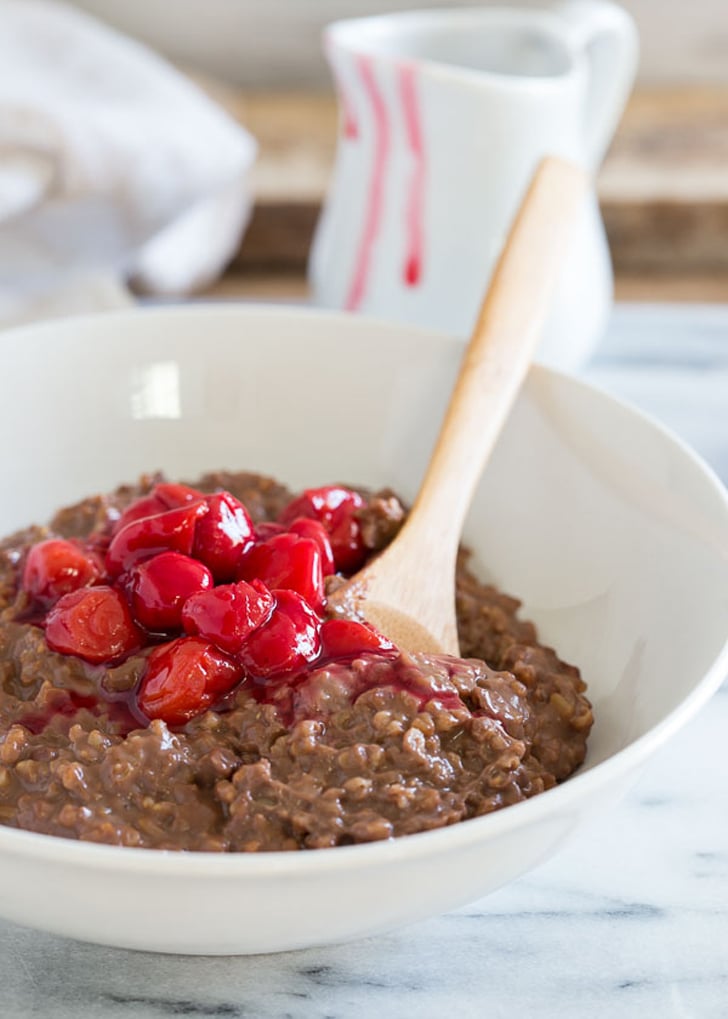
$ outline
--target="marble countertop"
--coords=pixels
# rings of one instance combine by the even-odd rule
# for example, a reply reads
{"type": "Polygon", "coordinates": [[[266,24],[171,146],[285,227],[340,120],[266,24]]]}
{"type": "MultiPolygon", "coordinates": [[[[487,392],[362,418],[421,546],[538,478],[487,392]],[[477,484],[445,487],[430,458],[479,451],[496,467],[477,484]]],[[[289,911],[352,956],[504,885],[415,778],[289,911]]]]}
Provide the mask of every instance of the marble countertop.
{"type": "MultiPolygon", "coordinates": [[[[357,1019],[411,1016],[429,1019],[455,1013],[460,1019],[520,1016],[567,1019],[630,1017],[672,1019],[724,1019],[728,1014],[728,725],[728,683],[724,685],[707,707],[650,761],[625,801],[575,837],[556,857],[508,887],[464,909],[385,936],[336,947],[265,957],[214,959],[155,956],[81,944],[0,921],[0,1015],[5,1019],[45,1016],[55,1019],[162,1019],[170,1017],[357,1019]]],[[[651,412],[698,449],[728,483],[728,307],[620,306],[601,350],[586,374],[590,380],[651,412]]]]}

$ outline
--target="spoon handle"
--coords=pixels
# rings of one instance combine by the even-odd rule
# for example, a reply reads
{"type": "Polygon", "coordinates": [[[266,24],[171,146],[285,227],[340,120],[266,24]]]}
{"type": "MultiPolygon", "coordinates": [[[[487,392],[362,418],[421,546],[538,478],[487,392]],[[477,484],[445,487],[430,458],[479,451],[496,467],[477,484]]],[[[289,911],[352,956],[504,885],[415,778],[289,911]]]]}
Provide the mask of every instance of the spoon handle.
{"type": "Polygon", "coordinates": [[[558,158],[547,158],[539,165],[498,261],[476,325],[462,361],[461,368],[430,463],[405,530],[411,530],[410,539],[443,541],[447,534],[454,554],[473,492],[531,362],[550,304],[553,288],[563,264],[562,255],[584,201],[588,177],[583,170],[558,158]]]}

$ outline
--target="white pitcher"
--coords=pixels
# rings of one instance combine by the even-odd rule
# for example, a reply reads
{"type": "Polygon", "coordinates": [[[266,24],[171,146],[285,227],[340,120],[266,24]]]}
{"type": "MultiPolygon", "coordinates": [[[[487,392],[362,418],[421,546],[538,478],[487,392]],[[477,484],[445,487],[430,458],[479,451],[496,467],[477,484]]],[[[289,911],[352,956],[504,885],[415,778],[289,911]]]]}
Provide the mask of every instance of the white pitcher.
{"type": "MultiPolygon", "coordinates": [[[[535,166],[544,154],[561,155],[595,171],[607,148],[633,82],[638,50],[634,21],[623,10],[606,0],[562,0],[545,9],[494,8],[417,11],[336,22],[326,29],[325,47],[336,85],[341,113],[335,172],[313,245],[309,271],[316,303],[376,315],[460,334],[468,334],[508,227],[535,166]]],[[[612,277],[607,246],[596,198],[593,194],[572,244],[540,351],[540,359],[567,369],[577,368],[589,355],[602,332],[611,303],[612,277]]]]}

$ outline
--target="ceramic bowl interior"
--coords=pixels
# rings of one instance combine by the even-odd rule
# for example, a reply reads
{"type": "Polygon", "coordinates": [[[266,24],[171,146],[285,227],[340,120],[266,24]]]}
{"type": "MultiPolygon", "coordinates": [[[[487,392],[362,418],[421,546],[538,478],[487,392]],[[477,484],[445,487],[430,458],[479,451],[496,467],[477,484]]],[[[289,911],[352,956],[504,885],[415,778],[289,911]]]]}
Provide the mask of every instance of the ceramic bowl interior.
{"type": "MultiPolygon", "coordinates": [[[[552,852],[577,824],[621,795],[640,763],[709,697],[724,674],[728,614],[728,501],[718,481],[685,447],[643,416],[580,382],[534,367],[478,489],[464,534],[481,574],[519,598],[547,641],[583,670],[597,718],[583,770],[559,788],[491,816],[391,842],[308,853],[244,855],[178,854],[89,845],[2,828],[0,832],[0,913],[16,921],[106,944],[177,952],[224,953],[270,951],[324,943],[380,931],[469,901],[517,876],[552,852]]],[[[294,487],[339,480],[394,487],[409,499],[416,493],[458,365],[462,343],[444,336],[332,314],[230,305],[132,312],[45,324],[1,335],[0,356],[7,385],[0,408],[3,434],[0,534],[48,517],[56,507],[154,469],[188,480],[211,468],[249,468],[272,474],[294,487]]]]}

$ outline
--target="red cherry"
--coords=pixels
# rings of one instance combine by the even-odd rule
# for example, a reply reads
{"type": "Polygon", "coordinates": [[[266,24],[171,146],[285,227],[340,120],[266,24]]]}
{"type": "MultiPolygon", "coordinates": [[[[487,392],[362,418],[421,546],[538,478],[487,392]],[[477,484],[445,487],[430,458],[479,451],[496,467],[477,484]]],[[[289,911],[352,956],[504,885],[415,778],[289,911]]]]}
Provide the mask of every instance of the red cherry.
{"type": "Polygon", "coordinates": [[[391,641],[369,624],[347,619],[328,619],[321,626],[321,638],[324,657],[335,659],[351,659],[364,653],[381,652],[397,652],[396,647],[391,641]]]}
{"type": "Polygon", "coordinates": [[[189,634],[200,635],[231,655],[239,652],[250,634],[269,619],[275,606],[275,599],[261,581],[253,579],[250,584],[243,581],[234,584],[224,585],[191,596],[186,602],[182,611],[182,619],[185,631],[189,634]]]}
{"type": "Polygon", "coordinates": [[[305,490],[297,497],[292,500],[279,514],[279,522],[286,526],[298,517],[307,517],[319,520],[329,532],[332,524],[334,512],[343,505],[356,504],[357,509],[364,505],[360,494],[341,486],[324,486],[319,488],[305,490]]]}
{"type": "Polygon", "coordinates": [[[271,538],[254,546],[244,557],[238,571],[238,578],[250,581],[255,578],[262,580],[269,589],[278,588],[296,591],[316,610],[322,609],[324,601],[323,576],[321,554],[316,542],[286,533],[271,538]]]}
{"type": "Polygon", "coordinates": [[[156,485],[153,490],[153,494],[166,510],[177,508],[188,503],[204,500],[205,496],[197,490],[181,484],[164,482],[156,485]]]}
{"type": "Polygon", "coordinates": [[[59,539],[50,539],[32,546],[27,557],[21,582],[23,589],[37,601],[46,606],[50,605],[66,594],[94,583],[101,575],[102,570],[96,558],[71,541],[59,539]]]}
{"type": "Polygon", "coordinates": [[[177,551],[187,555],[191,553],[194,540],[195,524],[208,510],[207,503],[200,501],[169,510],[157,515],[132,521],[114,535],[108,550],[105,566],[112,578],[129,569],[139,561],[168,550],[177,551]]]}
{"type": "Polygon", "coordinates": [[[114,579],[113,585],[115,589],[123,593],[130,605],[132,600],[136,578],[136,569],[134,566],[130,571],[122,573],[114,579]]]}
{"type": "Polygon", "coordinates": [[[362,539],[360,525],[355,515],[364,505],[364,500],[357,492],[338,486],[326,486],[316,489],[308,489],[288,504],[279,515],[279,521],[286,526],[299,517],[308,517],[319,521],[328,533],[335,562],[336,568],[344,573],[353,573],[363,565],[367,552],[362,539]]]}
{"type": "Polygon", "coordinates": [[[288,531],[301,537],[315,541],[321,554],[323,577],[335,574],[335,562],[329,537],[323,525],[319,521],[309,518],[301,517],[294,520],[288,527],[288,531]]]}
{"type": "Polygon", "coordinates": [[[298,593],[288,590],[274,590],[273,594],[277,604],[269,621],[253,633],[244,645],[239,657],[246,670],[255,677],[267,679],[277,676],[282,678],[316,660],[320,653],[321,645],[319,633],[320,621],[316,614],[298,593]]]}
{"type": "Polygon", "coordinates": [[[193,548],[193,555],[207,565],[212,571],[217,582],[226,582],[234,579],[241,557],[254,543],[255,535],[252,521],[243,504],[228,492],[220,492],[205,498],[209,512],[197,523],[193,548]]]}
{"type": "Polygon", "coordinates": [[[287,528],[278,523],[270,521],[264,521],[255,525],[255,534],[258,542],[265,541],[276,535],[286,533],[287,528]]]}
{"type": "Polygon", "coordinates": [[[114,524],[112,530],[112,535],[116,534],[133,521],[156,515],[166,511],[167,507],[158,499],[152,494],[140,498],[131,503],[122,513],[120,517],[114,524]]]}
{"type": "Polygon", "coordinates": [[[142,633],[135,624],[126,601],[119,592],[109,586],[98,586],[75,591],[63,596],[46,616],[45,632],[47,644],[51,650],[80,657],[93,664],[111,663],[119,660],[141,647],[144,641],[142,633]]]}
{"type": "Polygon", "coordinates": [[[161,719],[170,725],[181,725],[203,711],[238,684],[244,675],[241,667],[208,642],[196,637],[184,637],[155,648],[149,656],[137,695],[137,702],[141,711],[150,719],[161,719]]]}
{"type": "Polygon", "coordinates": [[[334,511],[331,528],[329,534],[333,554],[337,570],[347,574],[353,574],[363,566],[367,557],[367,550],[363,542],[360,523],[356,516],[357,511],[363,505],[363,501],[359,504],[344,504],[334,511]]]}
{"type": "Polygon", "coordinates": [[[163,552],[135,566],[123,586],[130,596],[132,610],[136,620],[149,630],[162,631],[182,628],[182,608],[188,599],[199,592],[205,592],[213,587],[214,581],[210,570],[197,560],[177,552],[163,552]]]}
{"type": "Polygon", "coordinates": [[[150,493],[133,501],[124,511],[119,519],[112,528],[112,533],[116,534],[129,523],[150,516],[155,516],[190,502],[203,500],[204,496],[196,490],[183,485],[170,483],[160,483],[154,487],[150,493]]]}

